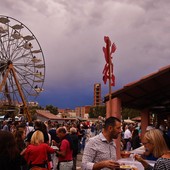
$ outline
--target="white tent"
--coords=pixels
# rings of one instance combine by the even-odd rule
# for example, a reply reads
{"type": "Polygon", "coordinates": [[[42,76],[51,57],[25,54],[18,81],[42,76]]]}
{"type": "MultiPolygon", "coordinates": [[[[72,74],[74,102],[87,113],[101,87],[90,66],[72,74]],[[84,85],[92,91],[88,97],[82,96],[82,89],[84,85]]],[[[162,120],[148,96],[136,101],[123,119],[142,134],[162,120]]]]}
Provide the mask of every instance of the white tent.
{"type": "Polygon", "coordinates": [[[0,116],[0,120],[4,120],[4,116],[0,116]]]}
{"type": "MultiPolygon", "coordinates": [[[[1,117],[0,115],[0,121],[4,120],[4,116],[6,115],[2,115],[1,117]]],[[[18,116],[15,116],[15,119],[16,121],[20,119],[19,118],[18,116]]],[[[10,118],[7,119],[10,120],[10,118]]]]}
{"type": "Polygon", "coordinates": [[[136,123],[130,119],[124,119],[123,122],[128,123],[136,123]]]}

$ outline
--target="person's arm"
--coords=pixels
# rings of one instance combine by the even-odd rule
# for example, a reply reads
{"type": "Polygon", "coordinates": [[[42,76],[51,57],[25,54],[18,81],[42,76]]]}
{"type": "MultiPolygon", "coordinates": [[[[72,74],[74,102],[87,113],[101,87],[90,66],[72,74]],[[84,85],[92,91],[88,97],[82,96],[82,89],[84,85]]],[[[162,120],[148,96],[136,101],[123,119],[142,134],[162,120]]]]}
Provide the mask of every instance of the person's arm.
{"type": "Polygon", "coordinates": [[[56,151],[56,155],[59,157],[65,157],[66,155],[66,151],[64,150],[62,151],[56,151]]]}
{"type": "Polygon", "coordinates": [[[149,165],[147,161],[143,159],[140,155],[136,155],[134,156],[135,160],[139,161],[144,167],[146,169],[153,169],[153,167],[149,165]]]}
{"type": "Polygon", "coordinates": [[[29,153],[30,147],[29,145],[23,152],[21,155],[23,156],[27,163],[31,162],[30,161],[29,153]]]}
{"type": "Polygon", "coordinates": [[[96,162],[93,166],[93,169],[91,170],[99,170],[103,168],[111,168],[109,169],[119,168],[120,164],[119,166],[119,163],[116,162],[111,160],[104,160],[106,161],[101,161],[97,163],[96,162]]]}
{"type": "Polygon", "coordinates": [[[21,156],[25,154],[27,148],[24,148],[20,153],[21,156]]]}
{"type": "Polygon", "coordinates": [[[53,153],[57,151],[57,149],[54,149],[50,146],[48,144],[44,143],[45,147],[46,145],[47,151],[47,152],[52,154],[53,153]]]}

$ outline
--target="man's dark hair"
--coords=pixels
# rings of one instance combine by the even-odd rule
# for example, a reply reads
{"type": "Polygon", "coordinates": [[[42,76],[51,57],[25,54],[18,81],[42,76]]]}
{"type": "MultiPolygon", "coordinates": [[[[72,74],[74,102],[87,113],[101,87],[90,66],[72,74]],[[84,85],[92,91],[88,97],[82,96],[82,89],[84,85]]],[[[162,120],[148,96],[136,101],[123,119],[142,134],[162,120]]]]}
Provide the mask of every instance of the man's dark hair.
{"type": "Polygon", "coordinates": [[[66,134],[67,132],[65,128],[63,127],[59,127],[58,131],[59,133],[63,133],[66,134]]]}
{"type": "Polygon", "coordinates": [[[34,123],[34,128],[37,129],[41,129],[42,127],[42,121],[38,120],[37,119],[34,123]]]}
{"type": "Polygon", "coordinates": [[[121,122],[121,120],[115,117],[110,117],[106,119],[104,125],[104,129],[107,129],[109,125],[110,126],[115,126],[116,122],[121,122]]]}

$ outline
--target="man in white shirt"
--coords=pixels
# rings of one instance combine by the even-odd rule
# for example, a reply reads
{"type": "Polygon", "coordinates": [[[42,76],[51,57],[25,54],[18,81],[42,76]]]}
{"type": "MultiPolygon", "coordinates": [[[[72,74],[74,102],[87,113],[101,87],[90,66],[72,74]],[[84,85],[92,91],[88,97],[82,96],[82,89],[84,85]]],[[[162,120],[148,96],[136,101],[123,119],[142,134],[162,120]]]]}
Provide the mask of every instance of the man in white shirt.
{"type": "Polygon", "coordinates": [[[82,160],[82,169],[85,170],[107,170],[112,169],[119,168],[119,164],[116,160],[116,146],[113,140],[113,139],[117,139],[119,135],[121,132],[121,122],[118,118],[114,117],[110,117],[106,119],[103,130],[100,134],[90,138],[85,147],[82,160]]]}
{"type": "Polygon", "coordinates": [[[124,135],[125,146],[124,147],[125,150],[130,151],[131,149],[131,142],[130,142],[132,138],[132,135],[133,125],[129,125],[127,129],[125,130],[124,135]]]}

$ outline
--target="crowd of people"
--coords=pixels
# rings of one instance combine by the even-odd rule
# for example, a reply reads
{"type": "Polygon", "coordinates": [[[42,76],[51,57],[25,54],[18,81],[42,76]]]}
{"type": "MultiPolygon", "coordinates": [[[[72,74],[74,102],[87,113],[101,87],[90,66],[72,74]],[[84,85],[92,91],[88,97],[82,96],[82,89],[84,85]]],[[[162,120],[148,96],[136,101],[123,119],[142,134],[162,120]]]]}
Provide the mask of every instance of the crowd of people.
{"type": "Polygon", "coordinates": [[[117,154],[116,147],[114,140],[121,136],[121,150],[130,151],[143,146],[144,152],[142,155],[135,155],[134,158],[142,164],[144,168],[149,170],[170,169],[170,138],[164,127],[162,125],[157,129],[153,127],[147,128],[144,136],[141,136],[140,124],[122,124],[122,121],[115,117],[110,117],[105,120],[91,123],[87,122],[68,122],[59,124],[58,122],[47,121],[43,122],[39,120],[32,122],[19,121],[13,122],[8,122],[4,120],[1,125],[0,136],[0,166],[4,170],[39,170],[64,170],[76,170],[77,155],[81,153],[83,154],[82,161],[82,170],[94,170],[120,169],[120,165],[117,161],[117,154]],[[154,168],[148,164],[147,160],[152,160],[156,161],[154,168]]]}
{"type": "Polygon", "coordinates": [[[44,122],[37,120],[33,122],[17,121],[13,122],[4,120],[1,124],[0,132],[0,138],[2,142],[0,144],[0,166],[5,170],[13,169],[20,170],[26,170],[30,169],[33,170],[38,167],[50,170],[58,170],[56,169],[65,170],[76,170],[77,154],[83,152],[85,147],[86,143],[90,137],[94,136],[102,131],[102,123],[93,124],[90,126],[86,123],[78,121],[76,122],[67,122],[63,123],[53,122],[49,120],[44,122]],[[9,138],[13,138],[10,140],[11,150],[10,149],[8,142],[9,138]],[[12,151],[14,155],[11,159],[11,153],[12,151]],[[2,155],[5,151],[6,154],[2,155]]]}

